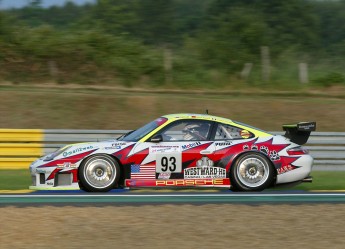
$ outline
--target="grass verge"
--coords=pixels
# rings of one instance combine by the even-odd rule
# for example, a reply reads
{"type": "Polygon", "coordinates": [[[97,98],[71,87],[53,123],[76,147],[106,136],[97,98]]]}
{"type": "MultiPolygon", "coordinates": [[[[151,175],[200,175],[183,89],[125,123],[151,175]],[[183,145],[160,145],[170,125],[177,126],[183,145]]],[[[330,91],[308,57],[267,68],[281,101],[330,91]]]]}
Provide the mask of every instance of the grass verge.
{"type": "Polygon", "coordinates": [[[0,190],[13,190],[28,189],[29,185],[31,185],[31,178],[30,174],[29,169],[20,169],[16,170],[0,170],[0,190]]]}
{"type": "Polygon", "coordinates": [[[71,86],[52,87],[44,86],[40,87],[26,86],[0,86],[0,117],[0,128],[17,128],[22,129],[26,128],[49,129],[96,129],[125,130],[136,129],[162,115],[173,113],[205,113],[206,108],[213,115],[220,116],[237,120],[268,131],[282,131],[282,124],[303,121],[317,121],[317,131],[344,131],[344,121],[345,97],[343,89],[324,90],[323,94],[311,92],[302,96],[300,92],[283,92],[253,89],[241,91],[222,89],[218,91],[152,89],[152,90],[104,88],[83,88],[71,86]],[[334,95],[335,91],[339,95],[334,95]]]}
{"type": "MultiPolygon", "coordinates": [[[[311,174],[313,177],[313,183],[306,183],[300,184],[294,187],[287,188],[285,189],[300,190],[345,190],[345,186],[344,182],[345,176],[345,172],[334,172],[316,171],[311,174]]],[[[31,179],[30,175],[29,170],[0,170],[0,190],[14,190],[27,189],[31,183],[31,179]]]]}

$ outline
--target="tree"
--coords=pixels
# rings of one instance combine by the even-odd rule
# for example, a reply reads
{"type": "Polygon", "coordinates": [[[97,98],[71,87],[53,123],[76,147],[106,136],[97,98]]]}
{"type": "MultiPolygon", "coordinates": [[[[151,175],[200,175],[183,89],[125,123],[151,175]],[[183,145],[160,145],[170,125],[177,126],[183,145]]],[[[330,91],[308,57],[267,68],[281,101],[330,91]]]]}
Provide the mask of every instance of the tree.
{"type": "Polygon", "coordinates": [[[41,8],[42,5],[40,4],[42,4],[42,0],[30,0],[29,3],[29,7],[32,8],[41,8]]]}
{"type": "Polygon", "coordinates": [[[111,34],[118,35],[134,36],[137,31],[139,23],[138,17],[136,13],[137,9],[138,0],[98,0],[91,13],[91,17],[89,20],[89,22],[93,23],[93,26],[106,32],[111,34]]]}
{"type": "Polygon", "coordinates": [[[174,30],[175,32],[174,21],[174,1],[170,0],[146,0],[144,1],[140,1],[138,5],[138,15],[140,26],[139,24],[140,29],[138,31],[141,37],[146,43],[159,45],[160,44],[165,44],[170,43],[174,41],[175,37],[174,30]]]}
{"type": "Polygon", "coordinates": [[[313,10],[311,2],[304,0],[305,1],[295,0],[284,1],[266,0],[261,2],[261,8],[265,18],[266,22],[270,29],[269,35],[270,37],[270,46],[279,52],[280,52],[290,47],[296,47],[298,50],[311,51],[315,50],[318,46],[319,42],[319,37],[317,32],[318,28],[318,19],[313,10]]]}
{"type": "Polygon", "coordinates": [[[208,65],[213,67],[215,66],[225,68],[231,71],[237,71],[242,67],[245,62],[252,61],[259,55],[259,50],[260,46],[267,44],[267,37],[264,35],[267,31],[267,26],[262,14],[257,12],[254,8],[242,6],[235,7],[231,7],[222,9],[222,12],[210,16],[198,38],[202,47],[200,47],[204,60],[208,65]]]}
{"type": "Polygon", "coordinates": [[[337,55],[340,54],[344,55],[345,51],[345,28],[343,24],[345,21],[344,9],[345,7],[345,0],[340,1],[333,1],[331,2],[327,1],[314,2],[314,9],[317,16],[319,16],[320,22],[318,33],[320,38],[320,45],[324,51],[333,55],[337,55]]]}

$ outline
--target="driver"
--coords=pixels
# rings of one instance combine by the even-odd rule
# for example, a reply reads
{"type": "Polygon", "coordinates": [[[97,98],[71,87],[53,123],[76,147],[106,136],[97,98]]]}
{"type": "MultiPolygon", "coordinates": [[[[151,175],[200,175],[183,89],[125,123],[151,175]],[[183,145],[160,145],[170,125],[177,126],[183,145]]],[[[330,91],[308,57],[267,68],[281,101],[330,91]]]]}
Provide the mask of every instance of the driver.
{"type": "Polygon", "coordinates": [[[192,124],[187,124],[182,131],[184,134],[183,139],[186,140],[206,140],[207,138],[207,134],[209,129],[209,125],[201,123],[198,124],[194,123],[192,124]]]}

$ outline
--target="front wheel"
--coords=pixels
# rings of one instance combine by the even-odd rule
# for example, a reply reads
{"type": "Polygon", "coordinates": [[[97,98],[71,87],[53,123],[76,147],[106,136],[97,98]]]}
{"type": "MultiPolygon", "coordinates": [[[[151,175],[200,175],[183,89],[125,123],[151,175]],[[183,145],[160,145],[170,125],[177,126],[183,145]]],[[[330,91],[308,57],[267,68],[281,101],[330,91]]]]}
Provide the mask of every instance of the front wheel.
{"type": "Polygon", "coordinates": [[[95,155],[86,159],[80,166],[78,174],[80,183],[79,185],[83,187],[83,190],[90,192],[106,192],[112,189],[117,183],[119,179],[120,175],[120,168],[118,162],[111,157],[107,155],[95,155]]]}
{"type": "Polygon", "coordinates": [[[274,169],[271,163],[265,156],[258,153],[251,152],[243,155],[238,158],[235,163],[230,170],[230,179],[233,190],[238,191],[261,191],[270,186],[274,179],[274,169]]]}

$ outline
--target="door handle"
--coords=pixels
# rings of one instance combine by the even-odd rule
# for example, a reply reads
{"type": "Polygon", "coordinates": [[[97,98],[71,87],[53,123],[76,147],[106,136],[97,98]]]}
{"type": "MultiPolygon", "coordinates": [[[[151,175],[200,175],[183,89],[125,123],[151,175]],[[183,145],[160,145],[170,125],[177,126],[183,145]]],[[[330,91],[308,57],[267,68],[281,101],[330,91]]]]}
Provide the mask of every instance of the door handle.
{"type": "Polygon", "coordinates": [[[200,151],[200,154],[203,155],[209,155],[213,153],[215,151],[207,150],[204,150],[200,151]]]}

